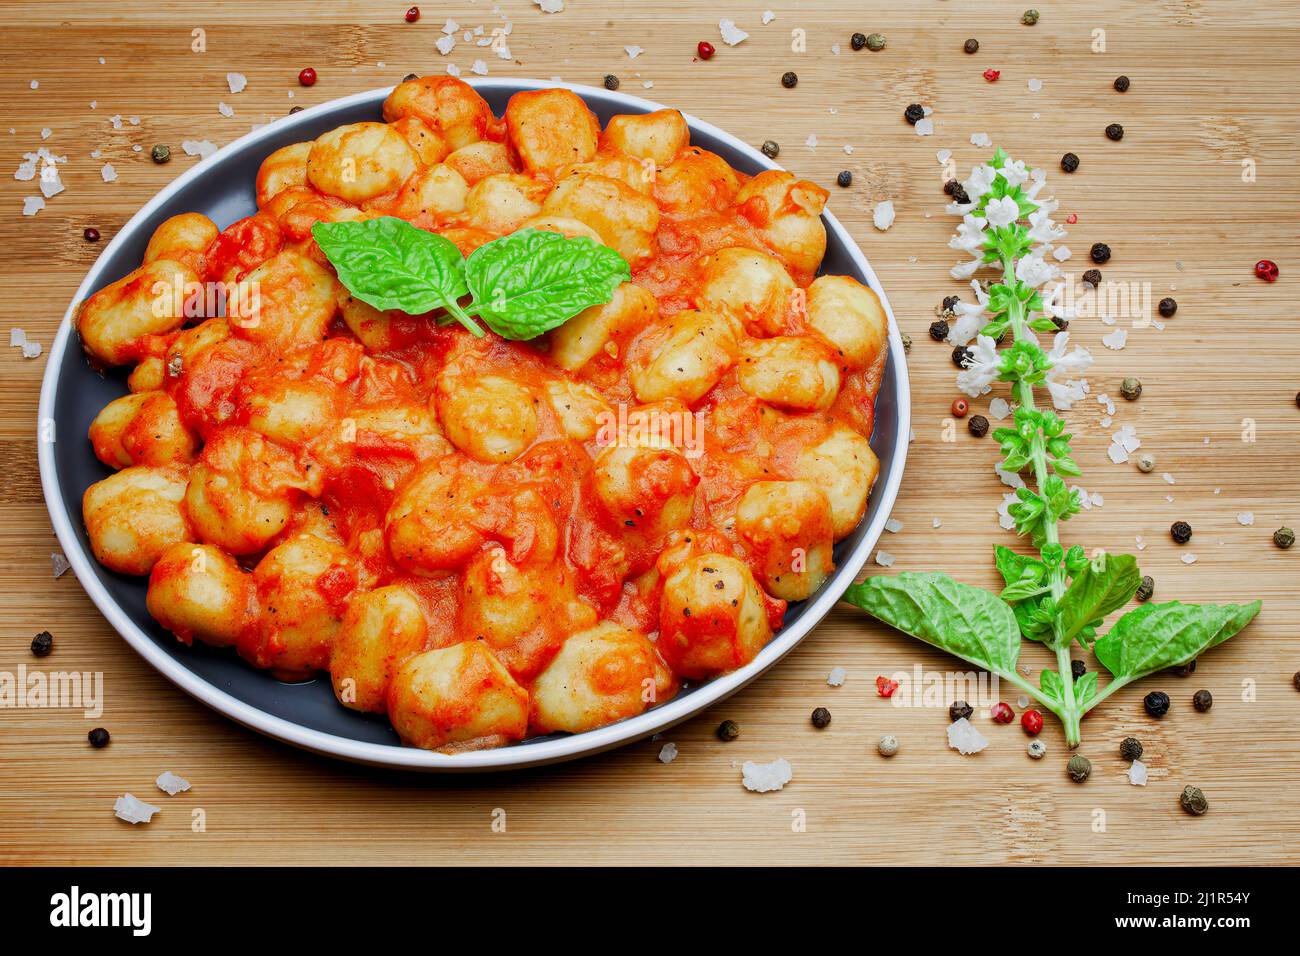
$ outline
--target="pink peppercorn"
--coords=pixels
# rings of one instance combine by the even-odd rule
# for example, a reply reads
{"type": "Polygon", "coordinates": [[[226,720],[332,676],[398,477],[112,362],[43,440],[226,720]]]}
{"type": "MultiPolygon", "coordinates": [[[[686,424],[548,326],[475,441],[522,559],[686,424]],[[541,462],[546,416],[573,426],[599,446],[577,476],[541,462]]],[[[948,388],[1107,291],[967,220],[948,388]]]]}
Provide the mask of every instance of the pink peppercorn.
{"type": "Polygon", "coordinates": [[[1032,735],[1036,735],[1040,733],[1043,727],[1043,716],[1038,710],[1030,709],[1023,713],[1021,719],[1021,724],[1026,733],[1032,735]]]}
{"type": "Polygon", "coordinates": [[[882,697],[888,698],[892,696],[899,686],[898,682],[889,679],[883,676],[878,676],[876,679],[878,694],[882,697]]]}
{"type": "Polygon", "coordinates": [[[1254,270],[1256,275],[1261,279],[1268,282],[1275,282],[1279,275],[1279,269],[1276,263],[1270,260],[1262,259],[1255,264],[1254,270]]]}
{"type": "Polygon", "coordinates": [[[303,86],[309,87],[315,84],[317,80],[317,73],[313,68],[307,67],[300,71],[298,78],[299,83],[303,86]]]}
{"type": "Polygon", "coordinates": [[[995,722],[1006,724],[1010,723],[1014,718],[1014,711],[1006,702],[1000,702],[990,707],[990,715],[995,722]]]}
{"type": "Polygon", "coordinates": [[[983,72],[983,77],[990,83],[995,82],[1000,78],[1000,71],[990,68],[983,72]]]}

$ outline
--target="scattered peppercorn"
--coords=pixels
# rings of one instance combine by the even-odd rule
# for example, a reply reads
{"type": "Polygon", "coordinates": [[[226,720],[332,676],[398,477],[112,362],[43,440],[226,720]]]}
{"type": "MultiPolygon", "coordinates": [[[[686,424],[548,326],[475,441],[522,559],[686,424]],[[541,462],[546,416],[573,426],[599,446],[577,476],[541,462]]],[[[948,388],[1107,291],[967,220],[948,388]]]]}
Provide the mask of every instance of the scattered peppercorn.
{"type": "Polygon", "coordinates": [[[1147,601],[1153,596],[1155,584],[1153,577],[1149,575],[1144,575],[1136,592],[1135,597],[1138,602],[1143,603],[1147,601]]]}
{"type": "Polygon", "coordinates": [[[609,74],[604,77],[604,85],[607,90],[617,90],[620,85],[620,80],[615,74],[609,74]]]}
{"type": "Polygon", "coordinates": [[[94,728],[87,734],[89,743],[96,749],[100,749],[108,745],[111,739],[108,731],[103,728],[94,728]]]}
{"type": "Polygon", "coordinates": [[[158,164],[165,164],[170,160],[171,156],[170,150],[167,145],[159,144],[152,147],[151,152],[151,157],[154,162],[158,164]]]}
{"type": "Polygon", "coordinates": [[[904,113],[904,117],[908,124],[914,125],[925,116],[923,105],[918,104],[912,104],[907,106],[904,113]]]}
{"type": "Polygon", "coordinates": [[[1085,285],[1089,285],[1094,288],[1098,287],[1102,280],[1102,273],[1096,269],[1089,269],[1082,274],[1082,281],[1085,285]]]}
{"type": "Polygon", "coordinates": [[[416,73],[407,73],[403,78],[403,82],[409,82],[415,80],[419,78],[416,73]]]}
{"type": "Polygon", "coordinates": [[[866,45],[867,41],[866,35],[860,32],[854,32],[851,37],[851,48],[856,51],[863,49],[866,45]]]}
{"type": "Polygon", "coordinates": [[[952,315],[956,304],[960,301],[960,297],[956,295],[950,295],[944,297],[941,303],[941,309],[948,315],[952,315]]]}
{"type": "Polygon", "coordinates": [[[787,71],[782,75],[781,80],[782,85],[786,88],[794,88],[798,82],[797,74],[792,71],[787,71]]]}
{"type": "Polygon", "coordinates": [[[988,433],[990,424],[987,418],[981,415],[975,415],[968,421],[968,430],[973,437],[978,438],[984,438],[988,433]]]}
{"type": "Polygon", "coordinates": [[[961,204],[965,204],[970,202],[969,196],[964,187],[957,180],[953,179],[947,181],[944,186],[944,192],[953,198],[954,202],[961,204]]]}
{"type": "Polygon", "coordinates": [[[1136,466],[1138,470],[1144,473],[1149,473],[1154,470],[1156,459],[1153,453],[1148,452],[1144,452],[1136,459],[1136,466]]]}
{"type": "Polygon", "coordinates": [[[1282,527],[1273,533],[1273,541],[1277,547],[1284,550],[1289,548],[1295,543],[1295,532],[1288,527],[1282,527]]]}
{"type": "Polygon", "coordinates": [[[1197,664],[1196,658],[1192,660],[1184,664],[1175,666],[1167,669],[1168,673],[1181,678],[1185,678],[1196,672],[1197,664]]]}
{"type": "Polygon", "coordinates": [[[1093,262],[1099,264],[1104,264],[1110,260],[1111,256],[1111,249],[1106,243],[1097,242],[1092,245],[1090,249],[1090,257],[1093,262]]]}
{"type": "Polygon", "coordinates": [[[405,12],[405,21],[411,23],[416,22],[420,16],[420,11],[418,6],[412,6],[405,12]]]}
{"type": "Polygon", "coordinates": [[[898,740],[894,735],[886,734],[881,737],[878,743],[878,750],[881,755],[887,757],[892,756],[898,752],[899,746],[898,740]]]}
{"type": "Polygon", "coordinates": [[[1186,786],[1180,797],[1180,804],[1183,810],[1192,815],[1197,816],[1204,815],[1208,809],[1208,802],[1204,794],[1199,788],[1192,786],[1186,786]]]}
{"type": "Polygon", "coordinates": [[[837,185],[843,188],[846,188],[850,186],[852,182],[852,172],[849,170],[841,170],[837,176],[837,185]]]}
{"type": "Polygon", "coordinates": [[[1027,747],[1027,753],[1030,758],[1037,760],[1045,756],[1047,749],[1045,744],[1040,740],[1032,740],[1027,747]]]}
{"type": "Polygon", "coordinates": [[[818,729],[823,729],[831,724],[831,715],[828,709],[822,707],[818,707],[811,713],[811,721],[814,727],[818,729]]]}
{"type": "Polygon", "coordinates": [[[1177,521],[1171,525],[1170,533],[1174,541],[1179,544],[1185,544],[1191,539],[1193,531],[1190,525],[1184,521],[1177,521]]]}
{"type": "Polygon", "coordinates": [[[1298,692],[1300,690],[1300,670],[1293,676],[1293,684],[1298,692]]]}
{"type": "Polygon", "coordinates": [[[1259,261],[1254,265],[1254,270],[1257,277],[1268,282],[1275,282],[1279,275],[1279,267],[1271,260],[1264,259],[1259,261]]]}
{"type": "Polygon", "coordinates": [[[700,41],[697,46],[697,53],[700,59],[707,60],[711,59],[716,51],[714,46],[709,41],[700,41]]]}
{"type": "Polygon", "coordinates": [[[1125,75],[1121,75],[1114,80],[1113,85],[1115,90],[1122,93],[1127,91],[1130,86],[1130,81],[1129,77],[1125,75]]]}
{"type": "MultiPolygon", "coordinates": [[[[1053,315],[1051,320],[1056,328],[1060,331],[1068,330],[1069,322],[1062,317],[1053,315]]],[[[1004,329],[1004,333],[996,340],[998,345],[1001,345],[1007,333],[1004,329]]]]}
{"type": "Polygon", "coordinates": [[[313,86],[317,81],[317,73],[313,68],[308,67],[301,70],[298,76],[298,80],[301,85],[307,87],[313,86]]]}
{"type": "Polygon", "coordinates": [[[975,54],[980,49],[979,41],[973,38],[969,38],[964,42],[963,47],[964,52],[968,54],[975,54]]]}
{"type": "Polygon", "coordinates": [[[33,638],[30,645],[32,654],[37,657],[43,657],[47,656],[51,653],[53,644],[53,638],[49,631],[42,631],[33,638]]]}
{"type": "MultiPolygon", "coordinates": [[[[949,717],[951,721],[955,722],[960,719],[969,719],[973,713],[973,708],[966,701],[962,700],[951,704],[949,710],[949,717]]],[[[1300,673],[1296,677],[1300,680],[1300,673]]]]}
{"type": "Polygon", "coordinates": [[[1062,156],[1060,164],[1064,173],[1073,173],[1078,169],[1080,162],[1079,157],[1072,152],[1068,152],[1062,156]]]}
{"type": "Polygon", "coordinates": [[[1038,710],[1031,709],[1024,712],[1021,717],[1021,725],[1025,732],[1031,735],[1037,735],[1043,730],[1043,716],[1038,710]]]}
{"type": "Polygon", "coordinates": [[[1142,395],[1142,385],[1139,379],[1132,377],[1127,377],[1121,381],[1121,387],[1120,391],[1123,398],[1130,401],[1135,401],[1142,395]]]}
{"type": "Polygon", "coordinates": [[[967,400],[963,398],[957,398],[952,402],[951,411],[954,417],[959,418],[964,418],[969,410],[969,404],[967,400]]]}
{"type": "Polygon", "coordinates": [[[100,233],[95,227],[86,227],[83,232],[83,237],[86,242],[98,242],[100,238],[100,233]]]}
{"type": "Polygon", "coordinates": [[[1133,737],[1126,737],[1121,743],[1119,748],[1122,759],[1131,761],[1140,759],[1144,751],[1143,746],[1139,740],[1133,737]]]}
{"type": "Polygon", "coordinates": [[[739,725],[733,720],[728,719],[721,722],[716,731],[716,736],[723,741],[730,741],[735,739],[739,736],[740,730],[739,725]]]}
{"type": "Polygon", "coordinates": [[[1036,9],[1027,9],[1022,15],[1020,22],[1025,25],[1034,25],[1038,22],[1040,15],[1036,9]]]}
{"type": "Polygon", "coordinates": [[[1157,718],[1161,718],[1168,712],[1170,705],[1169,695],[1161,691],[1153,691],[1144,696],[1144,707],[1148,715],[1157,718]]]}
{"type": "Polygon", "coordinates": [[[775,141],[771,140],[767,140],[762,144],[761,151],[770,158],[775,158],[779,155],[780,149],[779,144],[775,141]]]}
{"type": "Polygon", "coordinates": [[[1195,710],[1202,713],[1209,711],[1213,704],[1213,698],[1211,692],[1202,688],[1193,695],[1192,702],[1195,710]]]}
{"type": "Polygon", "coordinates": [[[1071,662],[1071,671],[1072,679],[1076,681],[1080,680],[1087,671],[1086,662],[1074,658],[1071,662]]]}
{"type": "Polygon", "coordinates": [[[951,360],[956,367],[964,369],[967,365],[967,363],[973,356],[972,350],[964,346],[956,346],[951,353],[951,360]]]}
{"type": "Polygon", "coordinates": [[[1071,779],[1076,783],[1084,783],[1090,776],[1092,767],[1090,761],[1083,755],[1077,754],[1071,757],[1067,765],[1067,771],[1071,779]]]}
{"type": "Polygon", "coordinates": [[[1121,124],[1115,123],[1111,123],[1105,129],[1105,135],[1113,141],[1121,141],[1124,135],[1124,130],[1121,124]]]}
{"type": "Polygon", "coordinates": [[[910,353],[912,345],[912,339],[909,333],[903,333],[901,337],[905,354],[906,353],[910,353]]]}
{"type": "Polygon", "coordinates": [[[887,43],[887,39],[883,34],[877,33],[872,33],[866,39],[866,45],[869,50],[873,52],[877,52],[883,49],[887,43]]]}
{"type": "Polygon", "coordinates": [[[995,82],[1000,78],[1000,71],[992,68],[987,68],[982,75],[990,83],[995,82]]]}
{"type": "Polygon", "coordinates": [[[943,320],[939,320],[929,325],[929,335],[935,341],[943,341],[949,333],[949,327],[947,322],[943,320]]]}
{"type": "Polygon", "coordinates": [[[876,677],[876,685],[879,696],[886,698],[890,698],[896,692],[899,687],[899,683],[881,675],[876,677]]]}
{"type": "Polygon", "coordinates": [[[1004,724],[1010,723],[1014,718],[1014,711],[1010,706],[1004,702],[1000,702],[990,707],[990,716],[996,722],[1004,724]]]}
{"type": "Polygon", "coordinates": [[[1165,318],[1171,318],[1176,312],[1178,307],[1176,300],[1171,297],[1166,297],[1161,299],[1158,305],[1158,310],[1160,315],[1165,318]]]}

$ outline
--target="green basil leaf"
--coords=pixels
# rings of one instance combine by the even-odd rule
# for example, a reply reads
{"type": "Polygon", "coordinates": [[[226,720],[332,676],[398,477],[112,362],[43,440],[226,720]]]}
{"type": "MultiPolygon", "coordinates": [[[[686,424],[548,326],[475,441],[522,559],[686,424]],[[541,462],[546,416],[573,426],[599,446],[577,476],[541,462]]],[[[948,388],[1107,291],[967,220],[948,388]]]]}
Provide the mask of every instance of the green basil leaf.
{"type": "Polygon", "coordinates": [[[337,272],[340,282],[356,297],[380,310],[398,310],[415,316],[441,307],[449,311],[471,331],[480,336],[485,333],[459,307],[457,300],[468,293],[464,272],[464,262],[456,245],[442,236],[422,230],[394,217],[381,217],[372,220],[329,223],[319,222],[312,227],[312,235],[337,272]]]}
{"type": "MultiPolygon", "coordinates": [[[[1068,477],[1076,477],[1082,474],[1081,468],[1075,462],[1072,458],[1068,457],[1056,458],[1052,463],[1052,467],[1056,474],[1068,477]]],[[[1074,511],[1077,512],[1077,506],[1074,511]]]]}
{"type": "Polygon", "coordinates": [[[1058,703],[1063,700],[1064,689],[1060,676],[1055,670],[1045,669],[1040,673],[1040,688],[1044,694],[1058,703]]]}
{"type": "Polygon", "coordinates": [[[1094,650],[1099,660],[1116,679],[1132,680],[1165,668],[1182,665],[1231,637],[1247,625],[1261,609],[1261,601],[1243,605],[1185,605],[1178,602],[1141,606],[1119,618],[1109,632],[1095,643],[1094,650]]]}
{"type": "Polygon", "coordinates": [[[1135,558],[1130,555],[1115,555],[1103,554],[1099,561],[1088,562],[1076,575],[1059,601],[1061,639],[1066,646],[1088,625],[1127,603],[1140,585],[1141,577],[1135,558]]]}
{"type": "Polygon", "coordinates": [[[630,281],[630,267],[619,253],[586,237],[569,238],[558,233],[525,228],[479,247],[465,261],[465,276],[479,316],[502,337],[515,340],[532,339],[560,325],[588,307],[609,302],[619,284],[630,281]]]}
{"type": "Polygon", "coordinates": [[[1074,692],[1076,703],[1083,708],[1097,695],[1097,671],[1086,671],[1074,685],[1074,692]]]}
{"type": "Polygon", "coordinates": [[[1019,655],[1020,636],[1013,613],[1008,605],[983,589],[958,582],[944,574],[904,572],[894,576],[879,576],[849,587],[843,599],[896,628],[985,669],[1004,674],[1013,672],[1019,655]]]}
{"type": "Polygon", "coordinates": [[[1029,598],[1036,597],[1049,591],[1049,587],[1032,580],[1025,580],[1009,585],[999,593],[999,597],[1009,604],[1029,598]]]}
{"type": "Polygon", "coordinates": [[[1004,546],[994,545],[995,565],[1006,585],[1013,585],[1031,577],[1035,581],[1040,580],[1045,570],[1041,562],[1030,556],[1020,554],[1004,546]]]}

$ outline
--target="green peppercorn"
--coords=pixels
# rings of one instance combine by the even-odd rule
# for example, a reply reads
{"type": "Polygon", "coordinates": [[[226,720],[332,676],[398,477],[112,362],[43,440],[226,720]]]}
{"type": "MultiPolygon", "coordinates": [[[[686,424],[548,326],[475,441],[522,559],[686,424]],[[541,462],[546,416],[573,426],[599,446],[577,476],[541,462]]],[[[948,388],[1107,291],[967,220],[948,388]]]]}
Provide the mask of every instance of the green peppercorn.
{"type": "Polygon", "coordinates": [[[1149,575],[1145,575],[1141,577],[1141,582],[1135,594],[1136,601],[1143,603],[1149,600],[1153,596],[1155,583],[1153,577],[1149,575]]]}
{"type": "Polygon", "coordinates": [[[1190,524],[1184,521],[1176,521],[1171,527],[1170,531],[1172,539],[1177,543],[1181,545],[1186,543],[1191,539],[1193,532],[1190,524]]]}
{"type": "Polygon", "coordinates": [[[1071,662],[1071,673],[1073,681],[1078,681],[1083,677],[1087,670],[1085,661],[1074,659],[1071,662]]]}
{"type": "Polygon", "coordinates": [[[1078,169],[1080,162],[1079,157],[1072,152],[1068,152],[1062,156],[1060,164],[1062,171],[1066,173],[1073,173],[1078,169]]]}
{"type": "Polygon", "coordinates": [[[1197,691],[1193,696],[1192,700],[1195,710],[1202,713],[1209,711],[1213,704],[1213,698],[1210,691],[1203,689],[1197,691]]]}
{"type": "Polygon", "coordinates": [[[32,640],[30,646],[32,654],[37,657],[44,657],[49,655],[52,651],[53,641],[52,635],[47,631],[42,631],[36,635],[32,640]]]}
{"type": "Polygon", "coordinates": [[[1090,776],[1092,767],[1090,761],[1083,755],[1077,754],[1071,757],[1067,765],[1067,771],[1071,779],[1076,783],[1084,783],[1090,776]]]}
{"type": "Polygon", "coordinates": [[[1144,473],[1149,473],[1154,470],[1156,462],[1155,456],[1149,452],[1144,452],[1136,459],[1136,466],[1138,470],[1144,473]]]}
{"type": "Polygon", "coordinates": [[[973,415],[968,422],[968,430],[973,437],[977,438],[981,438],[987,435],[989,430],[990,424],[987,418],[981,415],[973,415]]]}
{"type": "Polygon", "coordinates": [[[1124,135],[1124,128],[1119,123],[1111,123],[1105,129],[1105,135],[1113,141],[1121,141],[1124,135]]]}
{"type": "Polygon", "coordinates": [[[1170,700],[1169,695],[1161,691],[1153,691],[1144,696],[1144,707],[1148,715],[1158,719],[1166,715],[1170,706],[1170,700]]]}
{"type": "Polygon", "coordinates": [[[1090,248],[1090,257],[1093,262],[1099,264],[1105,264],[1111,257],[1111,249],[1106,243],[1096,242],[1090,248]]]}
{"type": "Polygon", "coordinates": [[[841,170],[837,176],[837,185],[842,188],[846,188],[850,186],[852,182],[852,172],[849,170],[841,170]]]}
{"type": "Polygon", "coordinates": [[[796,73],[792,71],[787,71],[782,75],[781,80],[782,85],[786,88],[794,88],[798,82],[798,78],[796,73]]]}
{"type": "Polygon", "coordinates": [[[762,144],[761,151],[769,158],[775,158],[779,155],[780,147],[776,141],[771,140],[767,140],[762,144]]]}
{"type": "Polygon", "coordinates": [[[1142,385],[1139,379],[1132,377],[1127,377],[1121,381],[1120,391],[1123,398],[1130,401],[1135,401],[1142,395],[1142,385]]]}
{"type": "Polygon", "coordinates": [[[716,731],[716,735],[720,740],[728,742],[734,740],[739,736],[740,730],[739,725],[733,720],[728,719],[721,722],[716,731]]]}
{"type": "Polygon", "coordinates": [[[905,354],[906,353],[910,353],[912,345],[912,339],[910,335],[911,334],[903,333],[901,337],[905,354]]]}
{"type": "Polygon", "coordinates": [[[1120,749],[1120,754],[1123,759],[1131,761],[1139,759],[1142,755],[1144,751],[1143,746],[1139,740],[1133,737],[1127,737],[1121,742],[1120,749]]]}
{"type": "Polygon", "coordinates": [[[871,33],[866,40],[867,49],[873,52],[878,52],[886,47],[887,39],[883,34],[877,33],[871,33]]]}
{"type": "Polygon", "coordinates": [[[949,327],[946,321],[940,320],[932,323],[929,327],[929,335],[935,341],[943,341],[949,333],[949,327]]]}
{"type": "Polygon", "coordinates": [[[968,54],[974,54],[978,52],[980,46],[978,40],[973,38],[970,38],[965,41],[963,45],[964,52],[968,54]]]}
{"type": "Polygon", "coordinates": [[[1178,308],[1176,300],[1171,297],[1165,297],[1160,300],[1157,307],[1160,315],[1165,318],[1170,318],[1176,313],[1178,308]]]}
{"type": "Polygon", "coordinates": [[[620,81],[616,75],[612,74],[609,74],[604,77],[604,85],[606,89],[611,91],[619,89],[620,81]]]}
{"type": "Polygon", "coordinates": [[[1180,804],[1183,810],[1192,815],[1197,816],[1204,815],[1208,809],[1208,802],[1204,794],[1199,788],[1192,786],[1186,786],[1180,797],[1180,804]]]}
{"type": "Polygon", "coordinates": [[[867,41],[866,35],[860,32],[854,32],[851,37],[851,48],[856,51],[863,49],[866,45],[867,41]]]}
{"type": "Polygon", "coordinates": [[[1102,280],[1102,273],[1096,269],[1089,269],[1082,274],[1082,282],[1086,285],[1090,286],[1095,289],[1099,286],[1102,280]]]}
{"type": "Polygon", "coordinates": [[[964,700],[951,704],[949,710],[949,717],[951,721],[955,722],[960,719],[969,719],[973,713],[973,708],[964,700]]]}
{"type": "Polygon", "coordinates": [[[1116,78],[1113,83],[1113,86],[1115,90],[1122,93],[1127,91],[1130,87],[1130,81],[1129,77],[1125,75],[1121,75],[1116,78]]]}
{"type": "Polygon", "coordinates": [[[151,152],[151,157],[154,162],[158,164],[162,164],[167,163],[171,157],[170,149],[167,145],[159,144],[152,147],[151,152]]]}
{"type": "Polygon", "coordinates": [[[1036,739],[1029,742],[1027,749],[1028,756],[1035,760],[1040,759],[1046,754],[1046,745],[1040,740],[1036,739]]]}
{"type": "Polygon", "coordinates": [[[814,727],[818,729],[823,729],[831,724],[831,715],[828,709],[822,707],[818,707],[811,713],[811,721],[814,727]]]}
{"type": "Polygon", "coordinates": [[[1036,9],[1028,9],[1022,14],[1021,23],[1025,25],[1034,25],[1038,22],[1040,15],[1036,9]]]}
{"type": "Polygon", "coordinates": [[[1295,543],[1295,533],[1291,528],[1283,526],[1273,533],[1273,541],[1277,547],[1284,550],[1289,548],[1295,543]]]}
{"type": "Polygon", "coordinates": [[[105,728],[93,728],[87,735],[89,743],[95,748],[99,749],[108,745],[110,741],[110,734],[105,728]]]}
{"type": "Polygon", "coordinates": [[[886,734],[881,737],[878,743],[878,751],[882,756],[889,757],[897,753],[899,748],[899,742],[896,736],[890,734],[886,734]]]}

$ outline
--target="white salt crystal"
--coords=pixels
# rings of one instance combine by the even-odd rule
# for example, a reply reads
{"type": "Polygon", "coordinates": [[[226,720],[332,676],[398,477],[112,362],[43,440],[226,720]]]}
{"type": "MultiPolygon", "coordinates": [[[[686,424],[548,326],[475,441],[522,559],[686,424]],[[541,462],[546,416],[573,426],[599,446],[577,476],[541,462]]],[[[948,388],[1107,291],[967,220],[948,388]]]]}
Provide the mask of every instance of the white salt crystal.
{"type": "Polygon", "coordinates": [[[1032,92],[1039,92],[1043,87],[1043,83],[1042,79],[1032,78],[1028,80],[1028,89],[1032,92]]]}
{"type": "Polygon", "coordinates": [[[487,75],[489,71],[485,61],[481,59],[476,59],[471,66],[471,72],[477,75],[487,75]]]}
{"type": "Polygon", "coordinates": [[[654,84],[653,80],[645,80],[642,85],[644,89],[649,89],[653,88],[654,84]]]}
{"type": "Polygon", "coordinates": [[[958,750],[962,754],[967,755],[980,752],[988,746],[988,742],[968,720],[963,717],[952,723],[947,729],[947,737],[950,748],[958,750]]]}
{"type": "Polygon", "coordinates": [[[903,522],[897,519],[890,517],[885,524],[885,530],[891,533],[897,533],[903,530],[904,526],[903,522]]]}
{"type": "Polygon", "coordinates": [[[1120,350],[1125,347],[1127,339],[1127,329],[1120,327],[1108,335],[1103,337],[1101,341],[1107,347],[1114,350],[1120,350]]]}
{"type": "Polygon", "coordinates": [[[942,520],[938,517],[934,517],[932,520],[932,527],[935,529],[942,527],[942,520]]]}
{"type": "Polygon", "coordinates": [[[205,159],[214,154],[217,150],[216,145],[209,141],[205,140],[187,140],[182,141],[181,145],[184,153],[191,156],[198,155],[201,159],[205,159]]]}
{"type": "Polygon", "coordinates": [[[988,412],[989,416],[996,420],[1003,420],[1011,413],[1011,406],[1006,400],[1000,397],[996,397],[989,402],[988,412]]]}
{"type": "Polygon", "coordinates": [[[243,91],[247,85],[247,79],[243,74],[236,72],[229,72],[226,76],[230,93],[237,94],[243,91]]]}
{"type": "Polygon", "coordinates": [[[182,791],[188,791],[191,787],[190,782],[170,771],[165,771],[157,777],[156,784],[159,789],[173,796],[182,791]]]}
{"type": "Polygon", "coordinates": [[[896,213],[892,200],[885,200],[876,204],[873,213],[873,224],[879,230],[884,231],[889,229],[893,224],[896,217],[896,213]]]}
{"type": "Polygon", "coordinates": [[[843,150],[846,155],[852,155],[854,151],[854,147],[849,144],[844,144],[843,150]]]}
{"type": "Polygon", "coordinates": [[[994,470],[1002,484],[1012,488],[1020,488],[1025,487],[1025,483],[1018,473],[1005,470],[1000,463],[994,465],[994,470]]]}
{"type": "Polygon", "coordinates": [[[1171,485],[1176,484],[1176,481],[1172,475],[1168,472],[1162,473],[1162,478],[1166,483],[1171,485]]]}
{"type": "Polygon", "coordinates": [[[449,35],[456,34],[459,30],[459,26],[453,19],[448,19],[440,31],[444,34],[449,35]]]}
{"type": "Polygon", "coordinates": [[[1068,260],[1072,257],[1072,252],[1066,245],[1061,245],[1054,249],[1052,254],[1055,259],[1060,262],[1064,262],[1068,260]]]}
{"type": "Polygon", "coordinates": [[[666,764],[671,763],[677,757],[678,753],[675,743],[669,742],[662,747],[658,755],[659,761],[666,764]]]}
{"type": "Polygon", "coordinates": [[[719,23],[719,28],[723,42],[730,46],[736,45],[748,38],[749,34],[738,28],[732,19],[722,19],[719,23]]]}
{"type": "Polygon", "coordinates": [[[1181,561],[1186,565],[1196,564],[1197,558],[1196,554],[1188,553],[1181,556],[1181,561]]]}
{"type": "Polygon", "coordinates": [[[629,59],[635,59],[643,52],[643,48],[637,45],[629,45],[624,47],[629,59]]]}
{"type": "Polygon", "coordinates": [[[112,164],[104,164],[100,171],[104,182],[114,182],[118,178],[117,173],[112,164]]]}
{"type": "Polygon", "coordinates": [[[952,155],[952,151],[949,149],[943,148],[945,149],[939,149],[936,153],[936,159],[941,165],[946,164],[952,155]]]}
{"type": "Polygon", "coordinates": [[[742,766],[742,782],[747,790],[759,793],[780,790],[793,779],[792,767],[786,759],[780,758],[769,763],[762,764],[747,760],[742,766]]]}
{"type": "Polygon", "coordinates": [[[225,118],[233,117],[235,112],[233,108],[224,102],[218,102],[218,110],[225,118]]]}
{"type": "Polygon", "coordinates": [[[971,145],[979,147],[987,147],[992,145],[992,141],[986,132],[978,132],[971,135],[970,140],[971,145]]]}
{"type": "Polygon", "coordinates": [[[1254,524],[1254,516],[1253,512],[1246,511],[1248,512],[1242,512],[1237,515],[1238,523],[1244,526],[1249,526],[1254,524]]]}
{"type": "Polygon", "coordinates": [[[120,114],[115,114],[110,117],[110,122],[114,130],[118,130],[122,129],[122,118],[120,114]]]}
{"type": "Polygon", "coordinates": [[[37,196],[25,197],[23,201],[23,216],[35,216],[40,210],[45,208],[45,201],[42,197],[37,196]]]}
{"type": "Polygon", "coordinates": [[[1135,540],[1136,546],[1138,551],[1144,551],[1147,546],[1142,535],[1136,535],[1135,540]]]}
{"type": "Polygon", "coordinates": [[[435,40],[435,46],[441,55],[447,55],[452,51],[456,44],[456,37],[449,35],[445,35],[435,40]]]}
{"type": "Polygon", "coordinates": [[[808,147],[814,149],[818,146],[818,139],[815,133],[809,135],[804,144],[808,147]]]}
{"type": "Polygon", "coordinates": [[[48,139],[52,133],[50,128],[46,127],[41,129],[40,134],[41,139],[44,140],[48,139]]]}
{"type": "Polygon", "coordinates": [[[539,6],[541,12],[548,14],[560,13],[564,10],[564,0],[533,0],[533,2],[539,6]]]}
{"type": "Polygon", "coordinates": [[[70,568],[70,564],[66,557],[60,552],[52,552],[51,557],[52,573],[55,578],[59,578],[70,568]]]}
{"type": "Polygon", "coordinates": [[[22,356],[29,359],[39,357],[42,351],[42,345],[38,342],[27,340],[22,347],[22,356]]]}
{"type": "Polygon", "coordinates": [[[832,669],[827,677],[826,682],[829,686],[837,687],[843,685],[847,676],[847,672],[844,667],[838,666],[832,669]]]}
{"type": "Polygon", "coordinates": [[[770,10],[765,10],[762,15],[762,21],[763,25],[767,25],[774,21],[776,17],[774,12],[770,10]]]}
{"type": "Polygon", "coordinates": [[[1023,709],[1028,708],[1030,701],[1028,696],[1022,694],[1017,699],[1017,706],[1023,709]]]}
{"type": "Polygon", "coordinates": [[[893,567],[897,557],[882,549],[877,551],[875,558],[876,563],[880,566],[885,567],[893,567]]]}
{"type": "Polygon", "coordinates": [[[1134,760],[1127,771],[1130,784],[1137,786],[1146,786],[1148,778],[1147,767],[1139,760],[1134,760]]]}
{"type": "Polygon", "coordinates": [[[10,329],[10,347],[20,347],[26,342],[25,330],[15,327],[10,329]]]}
{"type": "Polygon", "coordinates": [[[129,823],[133,824],[150,822],[152,816],[160,811],[160,807],[150,805],[128,793],[115,800],[114,808],[115,816],[129,823]]]}
{"type": "Polygon", "coordinates": [[[926,117],[917,121],[914,128],[916,135],[921,136],[928,136],[933,134],[934,130],[934,124],[932,119],[926,117]]]}
{"type": "Polygon", "coordinates": [[[838,56],[840,53],[840,43],[832,44],[831,49],[832,54],[838,56]]]}

